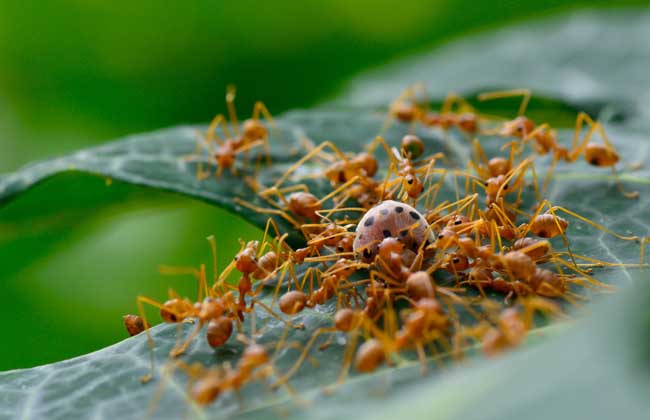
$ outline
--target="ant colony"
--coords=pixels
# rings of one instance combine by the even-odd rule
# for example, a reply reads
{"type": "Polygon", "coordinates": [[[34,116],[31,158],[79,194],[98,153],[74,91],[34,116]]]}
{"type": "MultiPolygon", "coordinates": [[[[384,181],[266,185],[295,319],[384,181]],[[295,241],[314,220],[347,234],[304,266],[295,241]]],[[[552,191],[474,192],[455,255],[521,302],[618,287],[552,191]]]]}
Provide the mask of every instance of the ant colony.
{"type": "Polygon", "coordinates": [[[160,302],[146,296],[137,296],[138,314],[123,318],[130,335],[145,333],[151,350],[151,370],[141,379],[144,383],[158,376],[154,362],[155,343],[145,313],[148,306],[156,307],[164,323],[192,323],[191,333],[179,337],[165,364],[188,374],[188,399],[203,406],[258,381],[271,389],[282,387],[295,396],[291,383],[305,370],[316,370],[320,352],[337,346],[341,360],[329,389],[342,383],[351,372],[370,373],[384,365],[398,366],[410,360],[417,361],[423,374],[434,365],[461,359],[472,349],[480,348],[486,356],[495,356],[522,343],[529,331],[554,319],[565,318],[592,293],[615,291],[615,286],[597,280],[598,271],[620,266],[643,268],[643,249],[647,238],[622,235],[570,209],[553,203],[547,195],[555,168],[583,159],[598,170],[610,169],[621,200],[636,199],[639,193],[623,189],[615,169],[621,158],[600,122],[583,113],[577,115],[572,143],[561,141],[557,130],[546,123],[538,124],[525,115],[531,95],[526,89],[479,94],[478,102],[518,96],[523,97],[517,116],[509,121],[479,113],[473,105],[456,95],[449,95],[438,112],[432,110],[421,87],[412,86],[389,105],[385,121],[363,151],[350,153],[327,141],[317,145],[305,140],[299,157],[274,179],[256,176],[256,170],[271,162],[270,133],[278,131],[266,107],[258,101],[250,118],[239,125],[234,107],[235,89],[229,88],[226,95],[230,124],[219,114],[202,135],[192,160],[197,162],[196,178],[205,184],[229,175],[250,188],[253,198],[234,197],[235,204],[269,217],[262,240],[244,241],[228,267],[217,269],[215,237],[207,237],[213,252],[212,278],[203,264],[197,268],[163,267],[166,274],[191,274],[198,282],[197,298],[182,297],[170,289],[168,300],[160,302]],[[638,264],[603,261],[572,252],[572,223],[627,246],[638,247],[641,256],[638,264]],[[188,363],[181,357],[196,340],[205,340],[214,350],[229,346],[239,349],[234,362],[188,363]],[[439,145],[453,143],[470,157],[460,164],[439,145]],[[264,329],[278,328],[274,343],[258,342],[264,329]],[[439,133],[438,143],[423,140],[418,130],[439,133]],[[302,168],[308,164],[322,169],[305,177],[302,168]],[[250,167],[249,153],[257,152],[256,169],[250,167]],[[306,322],[309,314],[318,314],[321,324],[306,322]],[[398,137],[391,137],[396,125],[403,131],[398,137]],[[545,173],[538,173],[542,159],[545,173]]]}

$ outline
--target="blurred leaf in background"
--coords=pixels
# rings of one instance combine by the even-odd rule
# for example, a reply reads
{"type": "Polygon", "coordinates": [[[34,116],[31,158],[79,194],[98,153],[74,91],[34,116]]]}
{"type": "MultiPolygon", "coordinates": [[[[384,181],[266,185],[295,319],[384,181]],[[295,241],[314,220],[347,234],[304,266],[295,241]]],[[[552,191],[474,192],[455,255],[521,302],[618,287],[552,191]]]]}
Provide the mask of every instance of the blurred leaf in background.
{"type": "MultiPolygon", "coordinates": [[[[227,82],[239,86],[238,108],[245,116],[255,100],[263,99],[274,113],[311,104],[332,95],[344,79],[361,70],[467,32],[574,7],[609,4],[605,1],[453,2],[441,0],[394,3],[387,1],[324,1],[306,5],[287,0],[268,3],[242,1],[236,2],[114,2],[58,0],[39,2],[0,2],[0,171],[9,171],[31,160],[57,154],[129,133],[188,122],[203,122],[224,109],[223,94],[227,82]]],[[[0,264],[2,268],[3,319],[11,319],[0,354],[0,369],[30,366],[82,354],[124,337],[119,315],[133,309],[134,294],[143,293],[161,297],[169,284],[177,288],[187,279],[161,278],[156,269],[161,263],[192,264],[208,260],[209,253],[203,237],[216,233],[225,259],[237,245],[237,237],[253,237],[258,231],[219,210],[164,194],[154,194],[118,184],[107,190],[101,180],[80,185],[65,185],[68,193],[41,201],[52,185],[47,183],[25,197],[0,212],[0,264]],[[66,215],[47,212],[50,219],[34,222],[45,208],[56,209],[57,200],[79,200],[79,209],[66,215]],[[104,194],[118,194],[126,204],[95,211],[104,194]]],[[[617,4],[646,3],[626,0],[617,4]]]]}

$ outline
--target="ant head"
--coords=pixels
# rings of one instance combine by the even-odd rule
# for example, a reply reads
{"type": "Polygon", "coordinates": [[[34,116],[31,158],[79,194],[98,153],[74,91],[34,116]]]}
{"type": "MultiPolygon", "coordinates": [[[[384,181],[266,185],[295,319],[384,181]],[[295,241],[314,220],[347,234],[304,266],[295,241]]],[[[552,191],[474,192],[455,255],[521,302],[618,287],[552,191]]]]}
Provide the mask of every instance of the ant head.
{"type": "Polygon", "coordinates": [[[469,268],[470,265],[467,256],[457,253],[452,253],[447,255],[445,265],[447,270],[456,272],[463,271],[469,268]]]}
{"type": "Polygon", "coordinates": [[[497,175],[499,176],[489,178],[486,183],[486,194],[489,196],[496,196],[496,195],[503,184],[503,190],[507,192],[508,184],[504,184],[506,179],[505,175],[497,175]]]}
{"type": "Polygon", "coordinates": [[[456,228],[457,229],[463,225],[470,222],[470,219],[466,216],[458,214],[451,218],[447,224],[447,228],[448,227],[452,229],[456,228]]]}
{"type": "Polygon", "coordinates": [[[242,273],[249,274],[253,273],[259,269],[256,253],[257,249],[257,241],[252,241],[247,244],[245,248],[237,254],[234,258],[236,269],[242,273]]]}
{"type": "Polygon", "coordinates": [[[535,129],[535,125],[532,120],[524,116],[520,116],[505,124],[501,132],[502,135],[520,137],[524,137],[530,133],[535,129]]]}
{"type": "Polygon", "coordinates": [[[344,236],[337,242],[336,247],[336,251],[339,253],[348,253],[353,251],[353,244],[354,238],[350,235],[346,235],[348,236],[344,236]]]}
{"type": "Polygon", "coordinates": [[[457,242],[458,238],[458,234],[453,230],[448,228],[444,228],[439,232],[436,242],[436,248],[441,249],[446,249],[452,246],[457,242]]]}
{"type": "Polygon", "coordinates": [[[182,321],[176,313],[183,312],[183,305],[181,300],[177,298],[173,298],[165,302],[160,310],[160,314],[163,320],[168,323],[174,323],[182,321]]]}
{"type": "Polygon", "coordinates": [[[406,185],[406,191],[409,197],[414,199],[419,197],[420,193],[423,191],[424,187],[422,183],[413,175],[408,175],[405,177],[406,185]]]}
{"type": "Polygon", "coordinates": [[[345,183],[348,179],[347,167],[346,162],[342,161],[338,161],[331,164],[325,171],[325,175],[331,182],[336,183],[345,183]]]}
{"type": "Polygon", "coordinates": [[[457,117],[457,124],[460,129],[469,133],[474,133],[478,130],[478,126],[476,114],[472,113],[463,113],[457,117]]]}
{"type": "Polygon", "coordinates": [[[235,151],[232,147],[228,147],[227,144],[219,147],[216,151],[214,158],[215,157],[217,164],[220,168],[230,168],[234,165],[235,161],[235,151]]]}

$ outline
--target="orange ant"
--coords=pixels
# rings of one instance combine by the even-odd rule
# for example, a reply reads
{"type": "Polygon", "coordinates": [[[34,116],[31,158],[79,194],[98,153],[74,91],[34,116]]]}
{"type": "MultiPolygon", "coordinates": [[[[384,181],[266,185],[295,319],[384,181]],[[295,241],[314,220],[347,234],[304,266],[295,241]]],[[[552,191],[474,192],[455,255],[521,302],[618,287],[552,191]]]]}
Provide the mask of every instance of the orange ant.
{"type": "Polygon", "coordinates": [[[377,136],[369,148],[371,154],[377,146],[381,145],[386,152],[391,162],[382,188],[389,191],[395,186],[399,191],[397,195],[401,201],[406,202],[409,198],[413,200],[417,199],[424,190],[424,183],[420,180],[419,175],[423,175],[423,179],[428,179],[433,173],[446,173],[446,170],[434,168],[436,159],[444,158],[444,154],[438,153],[425,159],[428,163],[418,168],[414,164],[413,159],[420,157],[424,149],[424,145],[421,139],[414,135],[405,135],[401,142],[401,151],[389,147],[381,136],[377,136]],[[397,179],[389,181],[391,173],[396,175],[397,179]]]}
{"type": "Polygon", "coordinates": [[[418,122],[427,127],[438,127],[445,130],[453,126],[458,128],[464,132],[470,134],[474,134],[478,129],[478,117],[473,107],[461,97],[454,93],[449,93],[443,103],[439,113],[432,112],[427,109],[428,103],[424,87],[420,84],[416,84],[407,88],[399,95],[397,99],[390,104],[389,111],[389,119],[384,125],[383,132],[387,129],[390,119],[393,118],[406,123],[416,123],[418,122]],[[419,103],[415,89],[421,90],[424,94],[424,105],[419,103]],[[457,110],[453,111],[456,105],[457,110]]]}
{"type": "MultiPolygon", "coordinates": [[[[575,162],[582,154],[588,164],[599,167],[611,167],[616,176],[615,166],[620,159],[619,155],[608,138],[601,123],[593,120],[587,113],[581,112],[577,115],[571,150],[558,144],[557,133],[546,123],[537,126],[529,119],[523,115],[532,95],[531,91],[527,89],[516,89],[516,90],[492,92],[482,94],[478,97],[480,101],[516,96],[523,96],[517,118],[505,123],[499,133],[505,136],[514,136],[522,139],[522,145],[531,140],[535,142],[537,153],[543,155],[553,151],[553,159],[543,185],[542,191],[546,191],[557,161],[561,159],[570,163],[575,162]],[[591,137],[597,131],[605,144],[591,143],[591,137]],[[589,127],[587,132],[582,141],[578,140],[585,124],[589,127]]],[[[639,193],[635,191],[629,192],[624,190],[617,179],[617,185],[619,189],[626,198],[638,198],[639,193]]]]}
{"type": "MultiPolygon", "coordinates": [[[[275,124],[271,115],[264,104],[260,101],[256,102],[253,109],[252,117],[244,121],[240,130],[234,103],[236,92],[234,86],[228,85],[226,93],[226,102],[233,132],[228,128],[228,122],[224,114],[218,114],[211,122],[204,138],[197,146],[196,156],[200,153],[203,146],[207,146],[210,157],[209,161],[217,166],[216,176],[220,177],[224,169],[229,169],[233,175],[237,175],[237,170],[235,164],[236,157],[240,154],[247,154],[250,150],[260,146],[264,147],[267,164],[271,163],[270,147],[268,139],[268,129],[260,120],[260,113],[275,128],[275,124]],[[225,134],[225,139],[219,136],[216,132],[220,126],[225,134]],[[213,142],[218,146],[213,150],[213,142]]],[[[203,171],[202,162],[199,158],[197,169],[197,179],[204,180],[209,176],[210,170],[203,171]]]]}
{"type": "MultiPolygon", "coordinates": [[[[242,247],[233,261],[219,275],[216,260],[216,244],[214,236],[208,236],[208,240],[211,246],[213,263],[214,283],[212,287],[208,287],[205,265],[201,263],[199,271],[192,267],[161,267],[162,274],[190,274],[198,279],[198,297],[196,302],[181,297],[170,289],[168,301],[162,303],[145,296],[138,296],[136,302],[144,325],[148,325],[143,304],[147,304],[158,308],[162,319],[167,323],[179,323],[188,320],[198,320],[197,325],[187,339],[171,350],[170,357],[176,357],[183,353],[202,329],[203,325],[208,325],[206,339],[211,346],[216,347],[224,345],[232,333],[232,321],[237,322],[238,330],[244,313],[252,312],[256,304],[266,310],[270,315],[294,328],[302,328],[302,325],[294,325],[284,320],[268,306],[254,297],[260,291],[253,291],[250,276],[261,270],[267,272],[257,259],[256,253],[259,245],[257,241],[242,243],[242,247]],[[233,269],[240,271],[242,275],[236,287],[224,282],[233,269]],[[250,307],[246,304],[245,297],[251,294],[250,307]],[[236,299],[233,290],[238,290],[238,299],[236,299]]],[[[153,340],[148,328],[145,328],[151,352],[151,373],[142,378],[143,383],[150,380],[154,371],[153,358],[153,340]]],[[[268,230],[267,224],[264,241],[268,230]]],[[[274,271],[266,274],[272,276],[274,271]]]]}
{"type": "MultiPolygon", "coordinates": [[[[238,197],[234,197],[234,202],[240,205],[259,213],[276,215],[282,218],[288,222],[298,230],[301,230],[302,225],[292,214],[301,219],[305,219],[314,222],[319,221],[323,215],[327,213],[323,207],[324,203],[330,200],[336,201],[339,195],[346,192],[346,190],[358,180],[358,177],[354,177],[338,187],[320,199],[310,192],[308,186],[304,184],[291,185],[290,187],[278,188],[274,186],[259,192],[258,196],[270,204],[275,208],[265,208],[257,206],[238,197]],[[279,203],[270,198],[273,196],[278,197],[279,203]],[[286,197],[287,193],[292,193],[286,197]]],[[[361,211],[364,209],[356,208],[336,208],[331,211],[361,211]]],[[[339,201],[343,202],[347,196],[339,201]]]]}
{"type": "Polygon", "coordinates": [[[533,326],[533,320],[536,312],[540,312],[546,314],[551,314],[557,317],[562,317],[563,315],[559,307],[555,303],[539,297],[532,298],[523,298],[518,301],[523,308],[523,314],[516,308],[507,308],[502,310],[493,326],[484,323],[480,325],[470,328],[465,328],[457,333],[462,337],[469,337],[479,341],[483,352],[489,357],[497,355],[520,345],[524,340],[526,336],[533,326]]]}

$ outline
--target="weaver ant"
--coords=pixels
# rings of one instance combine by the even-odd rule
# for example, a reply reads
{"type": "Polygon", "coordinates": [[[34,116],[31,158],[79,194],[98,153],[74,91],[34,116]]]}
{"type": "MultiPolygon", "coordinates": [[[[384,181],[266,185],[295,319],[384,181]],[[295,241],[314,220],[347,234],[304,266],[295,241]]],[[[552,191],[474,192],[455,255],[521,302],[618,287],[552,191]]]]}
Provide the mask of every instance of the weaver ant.
{"type": "MultiPolygon", "coordinates": [[[[227,119],[223,114],[219,114],[213,118],[203,138],[197,145],[197,149],[194,155],[199,156],[203,147],[207,147],[209,155],[209,163],[216,165],[217,169],[215,173],[216,177],[220,177],[224,169],[229,169],[233,175],[237,175],[237,169],[235,163],[237,156],[241,154],[245,155],[244,161],[247,162],[247,155],[250,150],[263,146],[267,164],[271,164],[271,159],[268,129],[260,119],[261,114],[275,128],[275,124],[271,115],[262,101],[256,102],[253,108],[252,118],[244,120],[240,131],[234,103],[236,90],[234,86],[228,85],[226,93],[226,102],[230,119],[231,131],[227,119]],[[216,130],[221,126],[225,139],[218,135],[216,130]],[[216,142],[216,148],[213,147],[216,142]]],[[[199,158],[197,162],[197,180],[203,180],[210,176],[210,170],[203,170],[203,161],[199,158]]]]}

